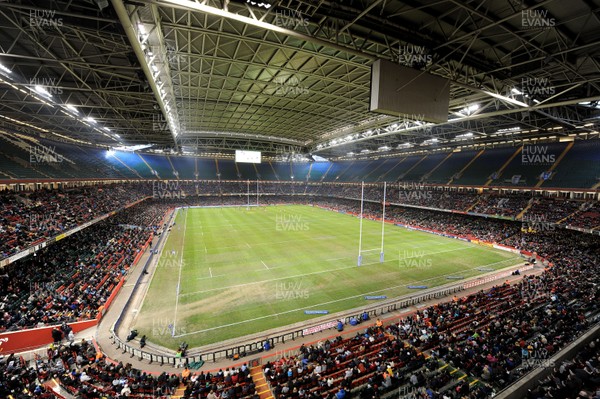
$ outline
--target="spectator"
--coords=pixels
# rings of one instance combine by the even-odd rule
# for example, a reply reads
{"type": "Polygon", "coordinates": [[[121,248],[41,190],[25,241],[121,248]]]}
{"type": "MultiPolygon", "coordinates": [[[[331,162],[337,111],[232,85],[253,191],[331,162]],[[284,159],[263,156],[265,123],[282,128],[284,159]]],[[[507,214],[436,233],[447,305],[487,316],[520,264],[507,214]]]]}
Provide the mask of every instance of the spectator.
{"type": "Polygon", "coordinates": [[[57,344],[61,342],[62,338],[62,333],[60,329],[56,327],[54,327],[51,332],[52,337],[55,344],[57,344]]]}

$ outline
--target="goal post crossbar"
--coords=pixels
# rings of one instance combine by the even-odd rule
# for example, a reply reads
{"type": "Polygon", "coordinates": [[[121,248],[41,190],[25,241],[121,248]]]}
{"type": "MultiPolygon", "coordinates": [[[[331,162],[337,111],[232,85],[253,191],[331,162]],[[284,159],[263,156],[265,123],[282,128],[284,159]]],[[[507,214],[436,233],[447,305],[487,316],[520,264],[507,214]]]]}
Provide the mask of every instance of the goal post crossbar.
{"type": "Polygon", "coordinates": [[[375,248],[373,249],[361,250],[361,253],[365,253],[370,252],[380,251],[380,249],[379,248],[375,248]]]}

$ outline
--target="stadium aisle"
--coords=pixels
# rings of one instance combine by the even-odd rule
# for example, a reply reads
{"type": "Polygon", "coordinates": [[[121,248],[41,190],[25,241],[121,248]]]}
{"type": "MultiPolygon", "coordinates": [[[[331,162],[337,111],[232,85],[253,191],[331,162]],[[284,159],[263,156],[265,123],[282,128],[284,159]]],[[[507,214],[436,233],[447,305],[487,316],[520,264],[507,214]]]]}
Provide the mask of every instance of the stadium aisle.
{"type": "Polygon", "coordinates": [[[251,367],[250,371],[251,375],[256,387],[258,393],[261,399],[273,399],[273,394],[269,387],[262,368],[261,366],[251,367]]]}

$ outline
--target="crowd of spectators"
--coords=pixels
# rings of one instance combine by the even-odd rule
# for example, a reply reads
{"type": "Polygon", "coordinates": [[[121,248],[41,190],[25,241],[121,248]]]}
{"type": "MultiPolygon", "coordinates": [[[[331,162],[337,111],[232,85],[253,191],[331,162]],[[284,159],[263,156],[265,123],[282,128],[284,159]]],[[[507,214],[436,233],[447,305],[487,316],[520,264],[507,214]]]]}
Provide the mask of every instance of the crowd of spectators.
{"type": "Polygon", "coordinates": [[[280,358],[263,366],[266,377],[270,384],[273,393],[277,399],[322,399],[350,397],[351,390],[363,386],[381,393],[388,392],[397,387],[402,377],[399,370],[405,366],[409,369],[416,369],[426,362],[424,357],[417,355],[415,351],[407,347],[398,339],[390,339],[382,327],[372,326],[350,339],[343,339],[338,336],[334,341],[326,340],[310,346],[301,346],[298,354],[280,358]]]}
{"type": "Polygon", "coordinates": [[[52,391],[43,384],[43,380],[35,367],[28,365],[22,357],[14,354],[6,356],[0,357],[0,397],[10,399],[24,399],[29,398],[50,399],[59,398],[52,391]]]}
{"type": "MultiPolygon", "coordinates": [[[[373,326],[352,338],[327,341],[311,347],[302,347],[299,355],[270,362],[265,370],[277,399],[344,399],[356,394],[362,399],[376,399],[390,390],[399,387],[421,398],[484,398],[512,383],[531,368],[532,360],[543,361],[569,343],[588,327],[589,319],[598,315],[600,300],[600,243],[595,235],[555,228],[533,232],[522,231],[520,222],[389,205],[386,217],[396,223],[506,244],[550,259],[553,265],[540,276],[525,276],[522,282],[513,286],[504,285],[423,309],[384,330],[373,326]],[[438,368],[441,361],[482,382],[473,387],[438,368]]],[[[93,317],[151,234],[160,230],[166,209],[178,205],[245,205],[248,198],[241,193],[233,195],[218,184],[221,195],[209,197],[187,196],[178,200],[154,199],[120,211],[115,215],[4,269],[0,281],[1,329],[14,329],[93,317]]],[[[85,342],[53,350],[45,363],[29,370],[14,357],[0,360],[0,369],[6,371],[0,382],[0,389],[25,392],[24,397],[53,397],[41,383],[51,375],[60,376],[60,382],[84,398],[114,397],[152,394],[167,395],[184,382],[186,398],[217,399],[258,399],[246,368],[212,374],[192,373],[186,368],[185,375],[173,374],[149,375],[128,365],[109,363],[97,358],[94,348],[85,342]]],[[[556,370],[554,376],[532,392],[531,398],[541,398],[541,392],[554,392],[556,397],[574,386],[597,390],[597,359],[586,359],[591,366],[579,360],[581,356],[568,365],[556,370]],[[585,380],[581,370],[592,376],[585,380]]],[[[357,200],[334,198],[321,187],[316,188],[325,192],[300,199],[296,196],[272,195],[260,197],[268,203],[303,202],[356,214],[361,207],[357,200]]],[[[364,216],[374,218],[381,216],[381,204],[365,203],[364,216]]],[[[304,192],[312,190],[311,185],[289,185],[295,189],[304,186],[304,192]]],[[[356,188],[345,188],[351,198],[356,188]]],[[[454,203],[453,194],[445,197],[454,203]]]]}
{"type": "MultiPolygon", "coordinates": [[[[568,200],[535,196],[523,193],[509,193],[497,194],[442,190],[417,183],[396,183],[387,185],[386,202],[390,203],[474,213],[514,219],[532,203],[523,217],[524,221],[556,223],[569,216],[568,222],[575,226],[589,228],[598,227],[599,222],[598,202],[587,202],[580,200],[568,200]],[[590,210],[586,212],[578,212],[582,207],[590,210]]],[[[246,205],[249,199],[251,205],[256,203],[257,189],[260,204],[307,201],[300,198],[290,201],[282,196],[290,195],[309,198],[331,197],[338,199],[360,199],[362,195],[366,202],[381,202],[383,198],[383,184],[368,184],[364,186],[364,193],[361,184],[349,183],[316,183],[301,182],[267,183],[261,182],[257,185],[253,182],[208,181],[193,183],[181,183],[181,188],[185,192],[187,199],[197,205],[205,204],[216,205],[246,205]],[[212,198],[207,195],[216,195],[218,199],[212,198]]]]}
{"type": "Polygon", "coordinates": [[[164,205],[142,203],[121,211],[117,215],[95,224],[32,255],[12,263],[3,269],[0,279],[0,330],[10,330],[88,319],[96,316],[99,308],[105,303],[116,284],[127,271],[138,253],[154,231],[158,229],[166,209],[164,205]]]}
{"type": "Polygon", "coordinates": [[[590,203],[583,207],[580,211],[575,213],[571,215],[566,219],[564,223],[571,226],[579,228],[590,229],[600,229],[600,202],[596,202],[594,203],[590,203]]]}
{"type": "Polygon", "coordinates": [[[49,349],[47,358],[41,359],[36,364],[41,382],[53,377],[60,381],[60,386],[79,399],[104,398],[109,399],[126,397],[139,398],[164,398],[171,397],[179,390],[183,398],[206,399],[259,399],[256,387],[250,375],[250,370],[245,363],[240,367],[221,369],[217,372],[192,371],[186,364],[180,373],[169,373],[151,374],[135,368],[129,363],[116,363],[109,361],[89,342],[82,340],[81,342],[54,346],[49,349]]]}
{"type": "Polygon", "coordinates": [[[552,365],[552,374],[546,378],[542,379],[537,385],[527,393],[527,399],[567,398],[580,399],[600,399],[600,351],[598,350],[600,343],[600,339],[597,339],[579,351],[573,359],[556,365],[552,365]]]}
{"type": "Polygon", "coordinates": [[[150,194],[150,186],[146,184],[111,184],[105,185],[91,186],[66,190],[40,190],[32,192],[20,193],[5,191],[0,193],[0,259],[9,256],[35,243],[66,231],[102,215],[120,208],[150,194]]]}
{"type": "Polygon", "coordinates": [[[533,367],[546,366],[552,356],[584,331],[589,324],[585,314],[598,312],[597,304],[586,302],[587,298],[598,301],[597,291],[590,296],[573,294],[565,286],[558,290],[552,277],[544,274],[540,277],[528,276],[521,282],[513,286],[502,286],[453,301],[432,306],[402,320],[398,327],[401,335],[417,348],[428,351],[434,358],[438,358],[480,380],[497,391],[512,383],[533,367]]]}
{"type": "Polygon", "coordinates": [[[500,195],[483,194],[479,196],[470,211],[476,213],[513,218],[515,218],[527,205],[531,199],[531,195],[523,194],[514,194],[506,196],[500,195]]]}
{"type": "MultiPolygon", "coordinates": [[[[457,235],[475,238],[488,241],[498,242],[517,233],[521,227],[520,223],[498,219],[481,217],[472,215],[449,213],[442,213],[432,210],[394,206],[387,206],[386,211],[386,220],[400,224],[457,235]]],[[[350,213],[356,214],[360,213],[360,204],[355,200],[344,200],[318,197],[313,200],[313,204],[350,213]]],[[[381,205],[372,203],[364,203],[363,216],[369,218],[378,218],[382,216],[381,205]]]]}
{"type": "MultiPolygon", "coordinates": [[[[337,198],[360,198],[362,193],[361,184],[311,183],[304,182],[264,183],[227,181],[165,182],[156,181],[147,183],[118,184],[86,187],[67,190],[42,190],[30,193],[0,192],[0,258],[6,257],[37,243],[144,197],[152,196],[156,201],[168,202],[174,201],[184,205],[218,205],[237,206],[264,204],[320,201],[322,197],[337,198]],[[290,199],[285,196],[293,196],[298,198],[290,199]]],[[[412,183],[408,185],[399,183],[387,185],[386,202],[417,206],[514,218],[532,202],[523,217],[523,223],[556,223],[564,219],[565,224],[583,228],[598,228],[600,224],[599,202],[588,202],[540,197],[532,197],[527,194],[497,194],[449,191],[412,183]]],[[[365,201],[383,201],[383,186],[379,185],[365,185],[364,192],[365,201]]]]}
{"type": "Polygon", "coordinates": [[[523,217],[524,220],[540,221],[556,223],[569,216],[575,213],[584,204],[580,201],[545,198],[535,198],[533,201],[531,206],[523,217]]]}

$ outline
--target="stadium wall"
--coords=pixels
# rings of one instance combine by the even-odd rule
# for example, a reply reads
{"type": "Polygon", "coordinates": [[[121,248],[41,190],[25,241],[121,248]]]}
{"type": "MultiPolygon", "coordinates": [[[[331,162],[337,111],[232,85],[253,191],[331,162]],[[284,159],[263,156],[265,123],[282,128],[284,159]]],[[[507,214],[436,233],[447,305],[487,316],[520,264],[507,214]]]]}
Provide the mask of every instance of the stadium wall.
{"type": "MultiPolygon", "coordinates": [[[[0,334],[0,353],[11,353],[29,350],[52,343],[53,341],[51,334],[53,328],[60,325],[52,325],[50,326],[4,333],[0,334]]],[[[67,324],[73,329],[74,334],[86,329],[97,325],[97,319],[91,319],[67,324]]]]}

